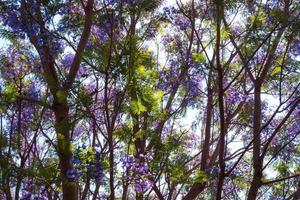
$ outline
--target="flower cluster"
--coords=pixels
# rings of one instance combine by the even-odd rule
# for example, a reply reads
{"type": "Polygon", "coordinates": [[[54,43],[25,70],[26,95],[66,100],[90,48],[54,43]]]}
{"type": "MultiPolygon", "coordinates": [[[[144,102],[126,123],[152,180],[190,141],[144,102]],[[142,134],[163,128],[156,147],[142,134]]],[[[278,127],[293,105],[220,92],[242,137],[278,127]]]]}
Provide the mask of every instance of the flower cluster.
{"type": "MultiPolygon", "coordinates": [[[[2,8],[2,12],[0,14],[0,19],[2,19],[4,27],[9,27],[11,32],[12,32],[21,39],[25,39],[26,34],[29,39],[35,37],[36,41],[36,45],[39,47],[46,46],[50,47],[51,54],[55,56],[59,53],[63,51],[62,47],[61,42],[56,40],[51,36],[52,34],[47,24],[46,23],[46,27],[41,27],[41,26],[34,17],[37,15],[39,9],[37,5],[33,0],[29,0],[28,2],[23,5],[17,4],[19,3],[4,4],[2,8]],[[51,41],[48,40],[51,39],[51,41]]],[[[50,18],[48,15],[44,16],[45,20],[50,18]]],[[[42,53],[45,58],[47,53],[43,52],[39,52],[42,53]]]]}
{"type": "Polygon", "coordinates": [[[182,16],[177,16],[175,19],[174,23],[180,28],[180,30],[184,31],[185,30],[189,27],[190,27],[190,22],[186,17],[182,16]]]}
{"type": "Polygon", "coordinates": [[[32,200],[30,199],[37,200],[47,200],[47,194],[46,189],[44,185],[39,185],[35,184],[30,180],[23,180],[23,186],[21,194],[21,200],[32,200]]]}
{"type": "Polygon", "coordinates": [[[162,15],[166,18],[170,20],[173,20],[174,16],[174,14],[178,11],[176,11],[175,7],[171,6],[173,7],[165,7],[164,6],[162,15]]]}
{"type": "Polygon", "coordinates": [[[248,100],[248,96],[244,94],[242,94],[244,93],[237,90],[239,89],[237,89],[232,86],[228,89],[228,98],[227,96],[228,104],[231,105],[235,105],[237,103],[243,102],[248,100]]]}
{"type": "Polygon", "coordinates": [[[3,11],[0,16],[1,17],[3,21],[5,26],[9,26],[13,32],[23,39],[25,38],[25,34],[23,33],[26,33],[28,37],[31,37],[38,34],[40,31],[40,27],[38,23],[34,20],[32,19],[27,23],[23,15],[29,15],[29,13],[33,14],[36,13],[37,8],[37,4],[32,0],[30,0],[26,6],[20,6],[19,4],[15,3],[4,5],[3,11]]]}
{"type": "Polygon", "coordinates": [[[126,4],[130,5],[134,5],[138,3],[138,0],[123,0],[123,3],[126,4]]]}
{"type": "Polygon", "coordinates": [[[116,14],[117,15],[106,15],[100,16],[104,18],[103,19],[100,24],[94,25],[91,28],[91,40],[87,43],[91,45],[94,43],[97,45],[102,44],[109,41],[109,38],[112,37],[116,41],[120,41],[124,38],[125,30],[123,26],[122,25],[122,18],[120,15],[116,14]]]}
{"type": "Polygon", "coordinates": [[[163,43],[165,46],[170,44],[170,43],[174,41],[174,38],[171,36],[173,35],[167,34],[163,36],[162,39],[163,43]]]}
{"type": "Polygon", "coordinates": [[[101,42],[103,42],[107,40],[108,36],[108,29],[102,28],[100,28],[96,26],[92,26],[91,30],[91,34],[94,38],[95,39],[96,39],[101,42]]]}
{"type": "Polygon", "coordinates": [[[11,82],[14,80],[22,79],[23,78],[28,74],[31,72],[30,62],[33,60],[27,56],[25,56],[23,52],[19,49],[17,47],[11,46],[5,51],[1,51],[0,54],[0,63],[2,66],[0,70],[1,73],[4,80],[11,82]]]}
{"type": "Polygon", "coordinates": [[[293,55],[295,56],[299,56],[300,54],[300,39],[296,39],[292,44],[291,49],[293,55]]]}
{"type": "Polygon", "coordinates": [[[71,165],[72,164],[73,168],[68,169],[67,173],[67,177],[71,179],[76,180],[80,178],[85,172],[88,177],[94,178],[97,182],[102,183],[104,178],[103,169],[100,153],[99,152],[95,152],[92,148],[87,148],[84,146],[77,148],[74,154],[70,160],[71,165]]]}
{"type": "Polygon", "coordinates": [[[135,157],[132,155],[126,155],[124,159],[123,160],[123,167],[125,171],[126,176],[126,180],[129,182],[134,183],[135,187],[135,191],[138,193],[145,191],[151,188],[152,187],[152,183],[148,178],[150,175],[148,166],[146,160],[150,158],[142,154],[139,154],[139,155],[135,157]]]}

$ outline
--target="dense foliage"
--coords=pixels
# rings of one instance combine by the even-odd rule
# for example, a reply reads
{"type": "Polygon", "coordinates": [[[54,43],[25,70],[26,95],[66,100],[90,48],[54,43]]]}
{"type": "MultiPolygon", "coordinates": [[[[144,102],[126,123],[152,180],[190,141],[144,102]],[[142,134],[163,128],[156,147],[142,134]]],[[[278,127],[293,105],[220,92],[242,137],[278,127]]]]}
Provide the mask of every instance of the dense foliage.
{"type": "Polygon", "coordinates": [[[13,200],[47,199],[51,200],[102,199],[157,199],[161,200],[224,199],[281,199],[300,199],[300,26],[300,0],[229,0],[175,0],[0,0],[0,193],[0,199],[13,200]]]}

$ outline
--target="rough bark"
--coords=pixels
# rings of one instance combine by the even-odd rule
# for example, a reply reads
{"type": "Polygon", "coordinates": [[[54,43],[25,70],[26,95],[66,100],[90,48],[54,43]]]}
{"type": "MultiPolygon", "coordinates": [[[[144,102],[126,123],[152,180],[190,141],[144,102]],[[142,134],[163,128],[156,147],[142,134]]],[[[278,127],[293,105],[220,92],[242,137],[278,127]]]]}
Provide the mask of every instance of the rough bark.
{"type": "Polygon", "coordinates": [[[260,83],[256,83],[254,91],[254,103],[253,124],[253,170],[254,168],[253,176],[250,188],[248,194],[247,200],[252,200],[256,199],[258,192],[259,189],[261,185],[262,171],[262,160],[260,156],[261,142],[260,132],[261,126],[261,85],[260,83]]]}
{"type": "Polygon", "coordinates": [[[220,171],[218,179],[217,191],[216,198],[217,200],[221,200],[222,194],[222,189],[225,177],[225,157],[224,159],[225,153],[225,137],[226,133],[225,120],[224,98],[223,80],[224,76],[224,72],[223,68],[221,64],[221,54],[220,50],[221,46],[221,21],[223,13],[223,1],[221,0],[217,0],[216,3],[216,20],[217,26],[216,47],[216,63],[218,78],[218,102],[219,106],[220,124],[219,148],[219,163],[220,171]]]}

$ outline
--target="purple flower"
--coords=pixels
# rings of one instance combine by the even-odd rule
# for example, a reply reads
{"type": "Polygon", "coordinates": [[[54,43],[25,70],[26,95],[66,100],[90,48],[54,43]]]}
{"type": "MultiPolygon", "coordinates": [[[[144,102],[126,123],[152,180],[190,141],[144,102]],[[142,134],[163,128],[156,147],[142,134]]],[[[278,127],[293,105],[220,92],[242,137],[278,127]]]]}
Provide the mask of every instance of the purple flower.
{"type": "Polygon", "coordinates": [[[42,46],[44,43],[43,39],[41,38],[39,38],[37,42],[38,46],[42,46]]]}
{"type": "Polygon", "coordinates": [[[165,46],[166,45],[167,45],[171,43],[174,39],[170,34],[166,34],[168,35],[164,35],[162,39],[165,46]]]}
{"type": "Polygon", "coordinates": [[[135,185],[135,190],[138,194],[139,193],[143,191],[141,184],[137,183],[135,185]]]}
{"type": "Polygon", "coordinates": [[[59,41],[52,41],[51,51],[52,55],[56,56],[57,55],[60,53],[63,53],[64,49],[63,51],[63,46],[61,42],[59,41]]]}
{"type": "Polygon", "coordinates": [[[173,7],[164,7],[163,10],[163,16],[170,20],[173,20],[174,14],[176,13],[176,9],[173,7]]]}
{"type": "MultiPolygon", "coordinates": [[[[103,28],[99,28],[95,26],[92,26],[91,33],[91,35],[95,36],[97,40],[100,40],[98,41],[103,42],[107,40],[108,36],[108,31],[106,30],[109,30],[109,27],[103,28]]],[[[106,24],[106,25],[107,26],[109,23],[106,24]]]]}
{"type": "Polygon", "coordinates": [[[22,190],[21,196],[21,200],[30,200],[32,195],[29,191],[25,190],[22,190]]]}
{"type": "Polygon", "coordinates": [[[136,168],[134,164],[131,168],[132,173],[133,172],[136,172],[136,168]]]}
{"type": "Polygon", "coordinates": [[[41,185],[35,184],[30,180],[24,179],[22,182],[22,190],[20,198],[22,200],[29,200],[33,199],[40,200],[44,200],[48,199],[47,196],[46,190],[44,185],[41,185]]]}
{"type": "Polygon", "coordinates": [[[141,192],[148,189],[152,186],[151,181],[146,178],[150,175],[149,171],[149,167],[145,161],[151,158],[148,155],[140,154],[135,158],[131,155],[126,155],[124,160],[123,158],[123,167],[126,168],[125,171],[126,175],[125,178],[126,180],[131,182],[132,181],[135,185],[135,191],[137,192],[141,192]]]}
{"type": "Polygon", "coordinates": [[[190,21],[185,17],[181,16],[177,16],[175,19],[175,25],[179,26],[180,30],[184,31],[185,30],[190,26],[190,21]]]}
{"type": "Polygon", "coordinates": [[[171,11],[169,7],[164,7],[163,10],[164,14],[167,15],[171,14],[171,11]]]}
{"type": "Polygon", "coordinates": [[[79,158],[75,156],[72,156],[71,160],[70,158],[70,163],[75,164],[80,164],[81,162],[79,158]]]}
{"type": "Polygon", "coordinates": [[[78,172],[76,169],[72,168],[67,170],[67,174],[66,174],[69,179],[78,179],[82,174],[82,172],[78,172]]]}
{"type": "Polygon", "coordinates": [[[31,98],[36,100],[39,99],[40,95],[40,90],[39,92],[35,86],[35,83],[32,82],[29,86],[28,96],[31,98]]]}
{"type": "Polygon", "coordinates": [[[67,53],[61,61],[61,63],[64,67],[65,68],[69,68],[71,66],[74,56],[74,54],[70,53],[68,53],[68,55],[67,53]]]}
{"type": "Polygon", "coordinates": [[[300,39],[296,39],[291,46],[291,50],[294,56],[299,56],[300,54],[300,39]]]}
{"type": "Polygon", "coordinates": [[[139,1],[137,0],[123,0],[123,3],[130,5],[133,5],[137,3],[139,1]]]}

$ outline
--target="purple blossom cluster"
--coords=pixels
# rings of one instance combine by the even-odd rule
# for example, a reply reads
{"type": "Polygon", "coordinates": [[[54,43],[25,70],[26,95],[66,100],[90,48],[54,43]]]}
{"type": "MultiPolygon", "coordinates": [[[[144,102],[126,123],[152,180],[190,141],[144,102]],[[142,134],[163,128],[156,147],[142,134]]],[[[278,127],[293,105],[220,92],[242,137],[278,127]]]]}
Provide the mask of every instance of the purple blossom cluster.
{"type": "Polygon", "coordinates": [[[93,45],[93,43],[96,45],[100,45],[105,42],[107,42],[110,37],[114,37],[112,38],[117,41],[121,41],[124,37],[124,27],[120,24],[122,23],[122,19],[119,15],[116,15],[112,16],[105,16],[105,20],[104,18],[102,22],[101,20],[101,24],[91,26],[91,39],[88,44],[93,45]]]}
{"type": "Polygon", "coordinates": [[[74,54],[73,53],[69,53],[65,55],[61,60],[61,64],[63,67],[64,68],[70,68],[71,65],[74,58],[74,54]]]}
{"type": "Polygon", "coordinates": [[[23,17],[27,16],[33,16],[37,11],[38,6],[35,1],[31,0],[30,0],[26,3],[26,6],[20,5],[20,2],[16,1],[14,3],[6,4],[3,7],[3,12],[1,12],[0,17],[3,21],[5,26],[6,26],[10,27],[13,32],[21,38],[24,39],[26,33],[29,38],[31,37],[39,34],[41,30],[37,20],[35,20],[31,17],[31,19],[29,22],[25,21],[30,19],[26,18],[23,17]]]}
{"type": "Polygon", "coordinates": [[[264,9],[268,10],[275,9],[279,7],[282,7],[284,5],[284,1],[282,0],[269,0],[265,3],[264,8],[264,9]]]}
{"type": "Polygon", "coordinates": [[[29,98],[36,100],[40,99],[41,95],[41,91],[36,87],[37,84],[32,81],[28,86],[28,90],[27,94],[29,98]]]}
{"type": "Polygon", "coordinates": [[[131,183],[134,183],[135,189],[137,193],[143,192],[151,188],[153,184],[148,178],[150,175],[150,173],[148,165],[146,161],[147,161],[148,157],[142,154],[139,154],[139,155],[135,157],[132,155],[126,155],[123,160],[123,167],[125,172],[124,173],[126,177],[126,180],[131,183]]]}
{"type": "MultiPolygon", "coordinates": [[[[287,130],[286,128],[284,136],[290,139],[297,135],[300,131],[300,121],[299,117],[300,111],[300,104],[297,104],[294,111],[292,112],[291,116],[291,120],[287,125],[287,130]]],[[[289,101],[289,103],[293,103],[295,100],[295,98],[291,98],[289,101]]]]}
{"type": "Polygon", "coordinates": [[[47,200],[47,192],[45,186],[43,185],[34,184],[32,180],[25,180],[27,179],[23,180],[23,186],[20,199],[23,200],[47,200]]]}
{"type": "Polygon", "coordinates": [[[189,74],[189,78],[187,82],[188,88],[188,95],[193,98],[194,97],[196,97],[200,95],[202,90],[202,83],[201,83],[204,79],[203,73],[202,75],[201,72],[197,71],[192,69],[189,74]]]}
{"type": "Polygon", "coordinates": [[[25,36],[24,31],[26,31],[31,34],[34,35],[36,31],[37,31],[39,27],[27,25],[21,22],[21,19],[20,6],[16,4],[12,4],[8,5],[5,5],[3,9],[3,12],[1,12],[0,17],[2,19],[4,26],[9,26],[13,32],[19,36],[20,38],[25,39],[25,36]]]}
{"type": "Polygon", "coordinates": [[[216,179],[218,177],[220,170],[217,166],[213,166],[207,169],[207,170],[210,175],[212,179],[216,179]]]}
{"type": "Polygon", "coordinates": [[[24,56],[22,52],[17,49],[17,47],[9,47],[5,52],[1,52],[0,54],[1,60],[0,62],[2,66],[0,70],[1,72],[2,78],[9,81],[21,79],[27,74],[30,70],[29,58],[24,56]]]}
{"type": "Polygon", "coordinates": [[[179,15],[178,11],[172,6],[170,7],[164,7],[163,10],[163,14],[162,12],[163,17],[169,20],[170,21],[177,27],[182,31],[185,31],[189,26],[190,28],[190,20],[186,17],[182,15],[179,15]]]}
{"type": "MultiPolygon", "coordinates": [[[[29,0],[27,3],[21,4],[17,1],[13,3],[3,5],[2,11],[0,14],[0,19],[2,19],[4,23],[3,23],[5,27],[9,27],[13,33],[23,40],[26,36],[31,39],[35,37],[37,47],[47,46],[50,47],[51,54],[55,56],[59,53],[63,51],[62,43],[52,38],[52,34],[47,28],[47,23],[45,28],[41,26],[34,17],[38,11],[38,6],[36,2],[32,0],[29,0]]],[[[45,52],[40,51],[41,56],[46,58],[47,56],[45,52]]],[[[49,19],[52,18],[48,16],[44,19],[49,19]]]]}
{"type": "Polygon", "coordinates": [[[174,41],[174,39],[172,35],[168,34],[167,34],[163,36],[162,37],[162,41],[165,46],[168,45],[174,41]]]}
{"type": "Polygon", "coordinates": [[[228,90],[228,92],[227,101],[229,105],[234,105],[238,103],[243,102],[248,100],[248,96],[244,94],[238,90],[231,86],[228,90]]]}
{"type": "Polygon", "coordinates": [[[174,20],[175,25],[178,26],[181,31],[183,31],[187,29],[189,26],[190,28],[190,23],[189,19],[183,16],[176,16],[174,20]]]}
{"type": "Polygon", "coordinates": [[[224,186],[223,187],[224,194],[226,194],[226,196],[230,196],[230,194],[234,192],[238,187],[236,187],[235,183],[231,180],[227,179],[225,182],[224,186]]]}
{"type": "Polygon", "coordinates": [[[69,14],[67,15],[70,16],[80,16],[84,15],[84,10],[82,6],[80,5],[82,4],[78,4],[67,0],[63,0],[62,5],[58,11],[58,14],[63,15],[69,14]]]}
{"type": "Polygon", "coordinates": [[[300,56],[300,39],[297,39],[292,43],[291,48],[292,54],[297,57],[298,56],[300,56]]]}
{"type": "Polygon", "coordinates": [[[158,84],[158,88],[161,89],[165,91],[169,91],[171,88],[169,87],[175,83],[178,76],[179,76],[178,71],[175,70],[176,68],[177,67],[172,67],[174,70],[171,69],[172,70],[162,70],[159,72],[159,76],[161,80],[158,84]]]}
{"type": "Polygon", "coordinates": [[[140,0],[123,0],[123,3],[128,5],[132,5],[130,6],[135,5],[139,2],[139,1],[140,0]]]}
{"type": "MultiPolygon", "coordinates": [[[[74,58],[74,53],[66,53],[62,58],[60,61],[61,66],[62,70],[62,72],[66,74],[69,73],[70,68],[74,58]]],[[[81,65],[79,69],[78,74],[81,77],[86,77],[87,75],[86,76],[87,72],[87,69],[85,65],[81,65]]]]}
{"type": "Polygon", "coordinates": [[[103,183],[104,174],[103,171],[103,167],[101,159],[101,156],[99,152],[91,152],[84,144],[82,147],[78,147],[70,160],[70,164],[72,165],[72,168],[68,169],[67,173],[67,177],[71,179],[76,180],[80,178],[83,174],[85,172],[87,176],[94,178],[96,182],[103,183]]]}
{"type": "Polygon", "coordinates": [[[294,137],[294,136],[300,132],[300,125],[299,120],[294,121],[293,123],[289,124],[289,126],[286,131],[286,134],[285,135],[290,139],[294,137]]]}
{"type": "MultiPolygon", "coordinates": [[[[14,115],[12,112],[11,117],[11,123],[10,121],[11,126],[10,127],[13,134],[14,134],[18,132],[19,124],[20,126],[20,127],[23,131],[31,129],[30,128],[32,120],[33,121],[36,108],[37,107],[33,104],[28,104],[22,103],[22,109],[21,118],[19,119],[15,117],[13,117],[14,115]]],[[[13,112],[15,112],[14,110],[13,112]]]]}
{"type": "Polygon", "coordinates": [[[109,31],[104,28],[100,28],[96,26],[92,26],[91,31],[91,35],[95,37],[98,41],[103,42],[107,40],[108,36],[108,32],[106,31],[109,31]]]}
{"type": "MultiPolygon", "coordinates": [[[[242,177],[249,173],[250,173],[251,167],[251,163],[250,163],[246,160],[242,159],[238,164],[236,168],[235,167],[231,174],[232,177],[242,177]]],[[[231,169],[233,165],[234,162],[232,162],[227,165],[227,169],[231,169]]]]}
{"type": "Polygon", "coordinates": [[[164,7],[163,9],[163,13],[162,13],[165,18],[171,21],[174,19],[174,14],[178,13],[176,12],[178,11],[174,8],[176,7],[170,6],[172,7],[164,7]]]}
{"type": "MultiPolygon", "coordinates": [[[[83,174],[82,171],[77,170],[79,169],[72,168],[70,170],[69,168],[67,172],[67,176],[69,179],[73,179],[75,180],[79,179],[82,175],[83,174]]],[[[75,165],[74,162],[73,164],[75,165]]]]}

